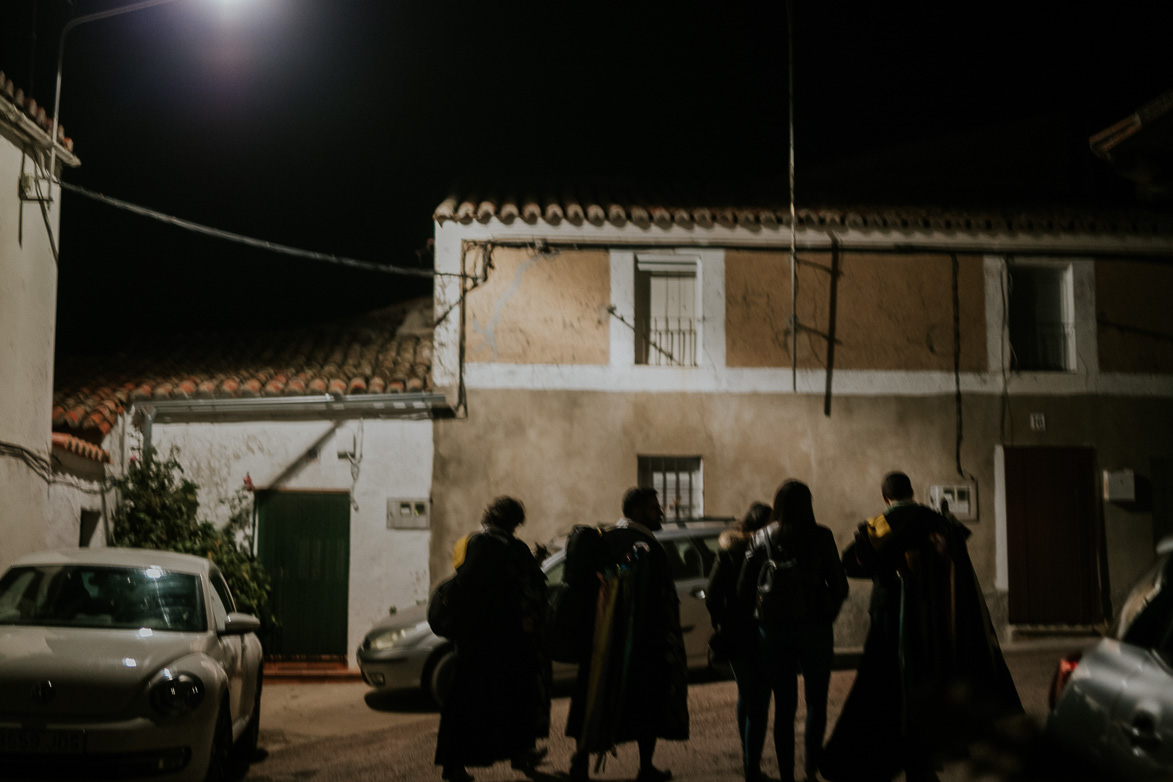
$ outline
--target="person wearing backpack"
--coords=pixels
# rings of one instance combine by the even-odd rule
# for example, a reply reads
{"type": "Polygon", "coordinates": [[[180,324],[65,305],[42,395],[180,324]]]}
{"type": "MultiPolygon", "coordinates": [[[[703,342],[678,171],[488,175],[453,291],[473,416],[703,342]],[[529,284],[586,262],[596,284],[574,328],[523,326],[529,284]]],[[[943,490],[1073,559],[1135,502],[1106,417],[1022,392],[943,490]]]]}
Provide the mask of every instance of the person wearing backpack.
{"type": "MultiPolygon", "coordinates": [[[[623,497],[624,518],[601,534],[608,553],[608,565],[598,574],[597,613],[587,651],[583,653],[569,711],[566,734],[577,739],[569,775],[572,782],[582,782],[589,778],[589,755],[612,753],[618,744],[635,741],[639,751],[639,769],[635,782],[665,782],[673,777],[670,771],[658,769],[652,763],[658,738],[684,741],[690,736],[687,697],[687,665],[680,622],[679,599],[664,549],[654,535],[662,526],[663,512],[654,489],[632,487],[623,497]]],[[[568,561],[567,570],[577,565],[568,561]]]]}
{"type": "Polygon", "coordinates": [[[742,599],[755,605],[763,643],[765,678],[775,697],[774,743],[782,782],[793,782],[795,759],[795,716],[797,709],[797,675],[802,672],[807,709],[804,764],[806,779],[814,781],[822,751],[827,718],[827,701],[834,650],[833,624],[848,593],[848,583],[832,531],[815,523],[810,489],[800,481],[788,480],[780,486],[775,496],[772,522],[755,534],[739,578],[738,592],[742,599]]]}
{"type": "Polygon", "coordinates": [[[728,662],[735,679],[738,695],[736,711],[746,782],[761,780],[760,762],[768,724],[770,690],[763,678],[762,642],[753,603],[739,599],[738,581],[753,534],[771,522],[772,508],[764,503],[754,502],[738,526],[721,532],[719,537],[717,558],[705,592],[705,599],[715,633],[710,645],[715,657],[728,662]]]}

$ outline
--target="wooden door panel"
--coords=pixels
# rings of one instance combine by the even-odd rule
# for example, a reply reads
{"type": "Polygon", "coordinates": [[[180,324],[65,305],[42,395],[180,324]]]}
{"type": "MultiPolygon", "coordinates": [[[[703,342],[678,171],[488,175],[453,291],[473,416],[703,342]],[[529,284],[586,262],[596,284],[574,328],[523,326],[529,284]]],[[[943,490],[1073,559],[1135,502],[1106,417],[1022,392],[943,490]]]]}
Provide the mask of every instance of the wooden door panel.
{"type": "Polygon", "coordinates": [[[274,611],[280,624],[269,640],[267,654],[288,659],[324,659],[347,655],[347,633],[349,566],[349,500],[347,495],[270,492],[258,497],[258,555],[273,581],[274,611]]]}
{"type": "Polygon", "coordinates": [[[1020,624],[1088,624],[1100,620],[1097,571],[1096,498],[1094,476],[1095,463],[1094,450],[1089,448],[1008,448],[1004,450],[1005,459],[1010,622],[1020,624]]]}

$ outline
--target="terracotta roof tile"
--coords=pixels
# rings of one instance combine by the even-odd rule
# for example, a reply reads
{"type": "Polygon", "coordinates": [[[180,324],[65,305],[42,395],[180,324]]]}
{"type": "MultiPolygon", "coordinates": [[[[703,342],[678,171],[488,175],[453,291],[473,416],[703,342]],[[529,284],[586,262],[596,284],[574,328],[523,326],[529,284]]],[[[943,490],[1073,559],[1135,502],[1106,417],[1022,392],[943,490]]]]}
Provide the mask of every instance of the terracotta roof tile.
{"type": "Polygon", "coordinates": [[[100,447],[75,436],[65,433],[55,432],[51,434],[52,447],[101,463],[109,463],[111,459],[110,454],[100,447]]]}
{"type": "Polygon", "coordinates": [[[130,402],[144,400],[232,398],[336,394],[388,393],[429,390],[432,356],[431,299],[404,304],[333,323],[304,328],[247,335],[191,333],[160,336],[134,344],[114,353],[58,356],[52,414],[53,430],[98,440],[109,431],[130,402]],[[409,311],[418,311],[428,326],[398,333],[409,311]]]}
{"type": "MultiPolygon", "coordinates": [[[[23,89],[16,87],[3,71],[0,71],[0,97],[11,103],[47,134],[52,134],[52,117],[48,115],[44,107],[38,105],[31,95],[26,95],[23,89]]],[[[72,139],[65,136],[65,130],[64,125],[59,123],[57,129],[57,140],[67,151],[72,152],[74,144],[72,139]]]]}
{"type": "MultiPolygon", "coordinates": [[[[486,222],[494,218],[508,224],[518,220],[531,224],[543,221],[554,226],[564,220],[577,225],[584,221],[596,226],[608,223],[619,228],[630,222],[641,227],[666,228],[695,225],[706,228],[716,223],[727,228],[789,227],[791,220],[785,194],[764,197],[761,190],[732,198],[716,189],[716,194],[692,193],[685,189],[669,194],[639,192],[638,188],[616,188],[609,194],[596,197],[586,191],[574,192],[562,187],[558,196],[542,193],[520,197],[511,193],[488,197],[468,192],[453,193],[436,208],[433,217],[438,222],[486,222]]],[[[979,232],[1065,232],[1105,234],[1173,235],[1173,218],[1163,214],[1135,211],[1082,211],[1059,208],[1038,210],[998,209],[962,210],[938,207],[855,206],[851,207],[811,207],[795,210],[798,226],[815,228],[846,227],[858,230],[921,230],[979,232]]]]}

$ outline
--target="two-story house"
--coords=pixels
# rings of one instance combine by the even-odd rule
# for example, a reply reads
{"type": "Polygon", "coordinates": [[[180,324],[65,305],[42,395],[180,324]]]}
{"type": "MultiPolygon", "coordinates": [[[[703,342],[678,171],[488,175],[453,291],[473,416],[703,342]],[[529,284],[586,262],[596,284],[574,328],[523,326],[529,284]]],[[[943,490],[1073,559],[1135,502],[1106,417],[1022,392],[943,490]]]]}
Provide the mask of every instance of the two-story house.
{"type": "MultiPolygon", "coordinates": [[[[817,518],[846,546],[859,522],[883,509],[878,485],[886,471],[909,473],[923,502],[949,501],[949,510],[971,528],[970,550],[997,626],[1087,626],[1102,621],[1151,557],[1155,537],[1173,531],[1169,494],[1173,479],[1173,316],[1166,299],[1173,286],[1173,221],[1146,215],[927,211],[923,209],[801,209],[792,224],[789,208],[754,202],[720,203],[685,195],[607,197],[564,191],[544,197],[458,193],[435,210],[436,260],[434,386],[454,403],[456,416],[435,422],[431,565],[433,582],[444,575],[455,538],[473,528],[491,496],[511,493],[526,502],[530,518],[521,534],[535,543],[565,532],[574,524],[618,519],[623,489],[638,484],[657,487],[669,518],[741,514],[756,500],[769,502],[783,479],[800,478],[812,488],[817,518]]],[[[868,586],[857,583],[837,629],[839,645],[862,644],[868,586]]]]}

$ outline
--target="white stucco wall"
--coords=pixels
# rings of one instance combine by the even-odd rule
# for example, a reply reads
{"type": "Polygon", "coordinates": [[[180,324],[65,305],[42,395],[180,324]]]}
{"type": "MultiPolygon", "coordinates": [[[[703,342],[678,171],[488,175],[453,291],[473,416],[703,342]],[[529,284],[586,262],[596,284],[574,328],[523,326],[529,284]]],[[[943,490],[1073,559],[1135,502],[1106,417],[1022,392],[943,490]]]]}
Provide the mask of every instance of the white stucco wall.
{"type": "Polygon", "coordinates": [[[430,499],[432,475],[432,421],[392,419],[341,421],[154,424],[153,444],[162,455],[175,445],[186,475],[201,487],[201,511],[206,518],[222,523],[228,520],[226,502],[250,474],[256,488],[351,493],[353,501],[350,518],[350,577],[348,623],[348,652],[352,657],[366,631],[393,606],[406,607],[427,599],[429,583],[428,560],[430,530],[387,529],[387,499],[392,498],[430,499]],[[348,459],[338,457],[339,441],[356,442],[357,478],[348,459]],[[307,454],[316,447],[316,460],[307,454]]]}
{"type": "MultiPolygon", "coordinates": [[[[60,199],[47,206],[49,230],[38,203],[19,200],[20,175],[33,172],[31,162],[22,149],[27,142],[8,122],[0,118],[0,399],[0,442],[21,447],[45,458],[49,457],[56,306],[57,267],[52,252],[48,230],[58,233],[60,199]]],[[[46,521],[49,517],[49,485],[18,457],[0,453],[0,494],[5,510],[0,516],[0,571],[20,555],[47,547],[46,521]]]]}

